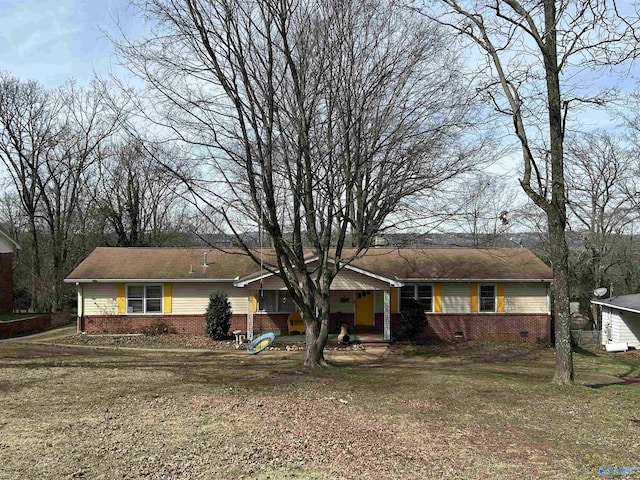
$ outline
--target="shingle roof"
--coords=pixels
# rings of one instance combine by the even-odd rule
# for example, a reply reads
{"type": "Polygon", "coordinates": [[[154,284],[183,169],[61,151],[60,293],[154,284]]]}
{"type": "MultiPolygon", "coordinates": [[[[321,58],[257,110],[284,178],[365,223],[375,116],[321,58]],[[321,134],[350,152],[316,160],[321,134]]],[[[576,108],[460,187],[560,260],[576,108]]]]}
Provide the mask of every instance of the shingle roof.
{"type": "MultiPolygon", "coordinates": [[[[468,280],[552,280],[551,269],[526,248],[469,249],[463,248],[441,249],[418,249],[372,248],[364,256],[353,261],[350,265],[389,279],[468,280]]],[[[252,276],[260,271],[260,267],[239,249],[175,248],[134,248],[98,247],[67,277],[67,281],[88,280],[181,280],[185,281],[228,280],[252,276]],[[205,251],[207,255],[207,268],[203,264],[205,251]]],[[[264,254],[265,263],[272,263],[273,257],[271,251],[264,254]]],[[[346,255],[354,253],[347,250],[346,255]]]]}
{"type": "Polygon", "coordinates": [[[527,248],[503,248],[481,249],[459,248],[437,249],[410,249],[376,248],[369,250],[367,255],[354,261],[353,265],[387,277],[402,279],[477,280],[552,280],[551,269],[527,248]]]}
{"type": "Polygon", "coordinates": [[[608,298],[609,299],[597,299],[591,300],[591,303],[601,305],[614,307],[622,310],[626,310],[636,312],[640,312],[640,294],[629,294],[631,295],[626,295],[608,298]]]}
{"type": "Polygon", "coordinates": [[[134,280],[164,279],[183,280],[229,280],[246,275],[259,269],[253,261],[239,250],[221,250],[206,248],[150,248],[98,247],[85,258],[71,273],[66,279],[71,280],[95,280],[113,279],[134,280]],[[205,255],[208,266],[203,266],[205,255]]]}

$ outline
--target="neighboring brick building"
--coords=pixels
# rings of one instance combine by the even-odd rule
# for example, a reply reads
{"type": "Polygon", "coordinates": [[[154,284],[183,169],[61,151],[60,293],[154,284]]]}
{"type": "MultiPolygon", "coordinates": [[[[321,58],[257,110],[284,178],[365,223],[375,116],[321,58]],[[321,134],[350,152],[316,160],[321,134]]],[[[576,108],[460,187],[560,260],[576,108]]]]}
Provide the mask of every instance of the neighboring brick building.
{"type": "MultiPolygon", "coordinates": [[[[501,340],[543,342],[550,341],[550,315],[549,286],[552,276],[550,268],[526,248],[468,249],[414,249],[372,248],[340,271],[331,286],[331,331],[336,331],[341,323],[346,323],[351,331],[377,331],[388,339],[399,336],[399,313],[402,303],[411,299],[422,305],[428,322],[421,336],[426,340],[501,340]]],[[[227,292],[233,312],[233,327],[247,332],[248,336],[266,331],[287,333],[288,319],[295,307],[280,278],[263,270],[241,251],[230,249],[220,250],[189,248],[100,248],[95,249],[65,280],[78,287],[78,330],[93,332],[136,332],[158,322],[166,323],[178,333],[203,333],[204,315],[210,293],[219,290],[227,292]],[[257,301],[262,285],[262,301],[257,301]]],[[[264,262],[273,266],[272,251],[264,250],[264,262]]],[[[315,262],[314,251],[308,250],[308,262],[315,262]]]]}
{"type": "Polygon", "coordinates": [[[8,312],[13,310],[13,295],[14,291],[13,286],[13,260],[14,252],[21,247],[6,233],[0,228],[0,312],[8,312]]]}

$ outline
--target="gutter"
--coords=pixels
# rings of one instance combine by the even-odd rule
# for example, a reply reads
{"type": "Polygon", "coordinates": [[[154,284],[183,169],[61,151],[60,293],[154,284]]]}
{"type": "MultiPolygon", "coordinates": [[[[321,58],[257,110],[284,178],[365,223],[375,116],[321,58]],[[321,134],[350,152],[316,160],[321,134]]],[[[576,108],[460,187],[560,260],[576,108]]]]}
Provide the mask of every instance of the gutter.
{"type": "Polygon", "coordinates": [[[126,278],[104,279],[70,279],[68,278],[63,280],[64,283],[74,283],[78,284],[83,283],[132,283],[137,282],[144,283],[232,283],[238,280],[238,277],[234,278],[224,279],[209,279],[171,278],[150,279],[146,278],[126,278]]]}

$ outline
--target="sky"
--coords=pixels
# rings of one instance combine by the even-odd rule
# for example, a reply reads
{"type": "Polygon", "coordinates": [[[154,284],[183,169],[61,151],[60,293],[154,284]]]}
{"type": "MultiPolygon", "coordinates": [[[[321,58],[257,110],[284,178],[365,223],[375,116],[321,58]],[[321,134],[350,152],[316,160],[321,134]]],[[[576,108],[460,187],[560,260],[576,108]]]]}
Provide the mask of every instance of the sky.
{"type": "Polygon", "coordinates": [[[121,72],[113,55],[114,49],[104,32],[115,34],[117,30],[116,22],[120,23],[127,32],[135,32],[138,20],[133,17],[127,0],[0,0],[0,70],[7,71],[24,80],[30,79],[37,80],[48,88],[54,88],[73,78],[81,85],[87,85],[95,72],[105,75],[112,71],[121,72]]]}
{"type": "MultiPolygon", "coordinates": [[[[128,72],[118,65],[108,35],[119,37],[118,24],[131,37],[136,37],[144,28],[143,21],[134,15],[128,0],[0,0],[0,71],[7,71],[24,80],[35,79],[48,88],[55,88],[72,78],[85,87],[96,73],[104,77],[112,72],[122,77],[128,76],[128,72]]],[[[521,163],[519,153],[500,159],[490,172],[515,178],[521,163]]],[[[612,125],[609,115],[603,112],[591,112],[591,124],[603,126],[612,125]]]]}

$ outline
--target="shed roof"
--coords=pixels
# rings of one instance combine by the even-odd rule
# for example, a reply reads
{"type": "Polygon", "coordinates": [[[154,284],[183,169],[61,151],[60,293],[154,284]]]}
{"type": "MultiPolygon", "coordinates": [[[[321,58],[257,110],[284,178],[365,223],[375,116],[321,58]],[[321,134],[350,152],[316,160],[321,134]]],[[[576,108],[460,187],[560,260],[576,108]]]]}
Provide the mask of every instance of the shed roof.
{"type": "MultiPolygon", "coordinates": [[[[372,248],[367,253],[351,262],[351,266],[388,279],[409,280],[501,280],[550,281],[552,277],[550,268],[531,252],[525,248],[505,249],[418,249],[372,248]]],[[[66,279],[70,282],[105,281],[112,280],[219,281],[230,281],[245,277],[253,277],[261,268],[239,249],[175,248],[144,248],[98,247],[86,257],[66,279]],[[203,266],[206,252],[207,266],[203,266]]],[[[274,263],[273,249],[262,252],[265,264],[274,263]]],[[[352,255],[355,251],[345,251],[346,256],[352,255]]],[[[313,258],[313,252],[309,250],[309,258],[313,258]]]]}
{"type": "Polygon", "coordinates": [[[631,294],[629,295],[624,295],[610,298],[606,299],[595,299],[591,300],[591,303],[604,306],[612,307],[617,309],[622,310],[640,313],[640,294],[631,294]]]}

